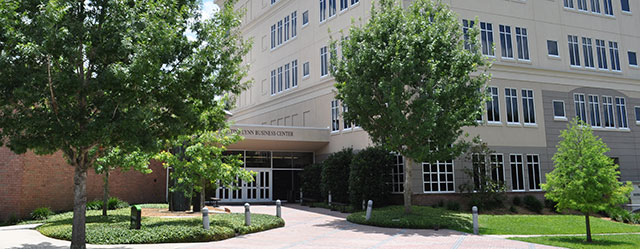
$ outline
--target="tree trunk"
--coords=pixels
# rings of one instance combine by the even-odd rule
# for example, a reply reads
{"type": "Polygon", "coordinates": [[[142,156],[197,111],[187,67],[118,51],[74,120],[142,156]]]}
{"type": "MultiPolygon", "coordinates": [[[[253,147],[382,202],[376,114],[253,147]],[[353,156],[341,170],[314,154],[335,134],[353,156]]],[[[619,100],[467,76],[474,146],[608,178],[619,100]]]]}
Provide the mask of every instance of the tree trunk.
{"type": "Polygon", "coordinates": [[[592,242],[591,231],[590,227],[590,223],[589,214],[585,214],[586,227],[587,241],[588,242],[592,242]]]}
{"type": "Polygon", "coordinates": [[[72,226],[72,232],[71,249],[86,249],[86,244],[85,240],[86,236],[85,232],[86,224],[86,203],[87,199],[86,194],[86,187],[87,171],[84,165],[75,165],[74,184],[74,204],[72,226]]]}
{"type": "Polygon", "coordinates": [[[406,158],[405,163],[405,167],[404,174],[405,172],[404,191],[404,211],[407,215],[408,214],[412,213],[411,207],[412,203],[412,190],[411,186],[412,168],[413,159],[406,158]]]}
{"type": "Polygon", "coordinates": [[[105,172],[103,178],[104,182],[103,187],[103,205],[102,214],[103,216],[107,216],[108,205],[109,195],[109,169],[105,169],[105,172]]]}
{"type": "Polygon", "coordinates": [[[204,179],[202,182],[202,189],[200,193],[200,204],[201,208],[205,208],[205,205],[206,191],[205,192],[206,183],[204,179]]]}

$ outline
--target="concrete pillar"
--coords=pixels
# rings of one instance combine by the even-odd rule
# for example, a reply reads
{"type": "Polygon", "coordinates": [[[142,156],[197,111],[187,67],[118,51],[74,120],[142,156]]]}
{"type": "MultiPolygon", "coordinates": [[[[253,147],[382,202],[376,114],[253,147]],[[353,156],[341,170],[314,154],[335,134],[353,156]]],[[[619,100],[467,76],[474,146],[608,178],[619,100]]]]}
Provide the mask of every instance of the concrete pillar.
{"type": "Polygon", "coordinates": [[[281,201],[278,199],[276,202],[276,215],[277,217],[281,217],[281,201]]]}
{"type": "Polygon", "coordinates": [[[373,202],[372,200],[369,200],[367,205],[366,216],[366,220],[369,220],[371,217],[372,208],[373,202]]]}
{"type": "Polygon", "coordinates": [[[250,226],[251,224],[251,220],[250,205],[249,203],[245,203],[244,205],[245,209],[245,226],[250,226]]]}
{"type": "Polygon", "coordinates": [[[209,215],[208,207],[207,209],[206,207],[201,210],[202,214],[203,222],[203,228],[206,230],[208,230],[210,226],[209,215]]]}
{"type": "Polygon", "coordinates": [[[478,214],[478,210],[477,206],[473,206],[472,208],[473,226],[473,233],[476,235],[480,234],[479,233],[478,214]]]}

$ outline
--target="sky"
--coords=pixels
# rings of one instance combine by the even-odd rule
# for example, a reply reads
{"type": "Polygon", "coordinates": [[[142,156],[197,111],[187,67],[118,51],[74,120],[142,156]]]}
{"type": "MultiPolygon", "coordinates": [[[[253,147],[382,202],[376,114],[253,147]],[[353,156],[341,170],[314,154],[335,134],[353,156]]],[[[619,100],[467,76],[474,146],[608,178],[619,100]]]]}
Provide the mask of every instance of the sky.
{"type": "MultiPolygon", "coordinates": [[[[218,11],[219,9],[218,5],[214,3],[214,0],[202,0],[202,7],[201,14],[203,19],[208,19],[212,17],[214,13],[218,11]]],[[[195,40],[195,35],[193,32],[189,31],[187,33],[186,31],[186,36],[190,39],[195,40]]]]}

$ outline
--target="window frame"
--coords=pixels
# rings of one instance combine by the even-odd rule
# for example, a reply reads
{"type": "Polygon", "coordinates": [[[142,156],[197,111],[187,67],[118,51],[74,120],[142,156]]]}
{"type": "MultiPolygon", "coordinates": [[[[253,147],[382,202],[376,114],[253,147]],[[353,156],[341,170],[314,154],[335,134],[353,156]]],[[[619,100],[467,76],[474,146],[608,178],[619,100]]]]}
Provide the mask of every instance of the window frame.
{"type": "Polygon", "coordinates": [[[588,124],[592,126],[590,127],[597,128],[602,128],[602,121],[600,113],[600,106],[599,95],[589,94],[587,98],[588,102],[589,121],[588,124]]]}
{"type": "Polygon", "coordinates": [[[486,88],[488,89],[491,100],[486,102],[487,106],[486,110],[487,114],[487,123],[492,124],[502,124],[501,117],[500,119],[500,114],[499,87],[494,86],[490,86],[486,88]],[[495,94],[494,96],[493,89],[495,89],[495,94]],[[494,115],[490,116],[490,113],[494,115]],[[491,109],[490,107],[489,105],[491,105],[491,109]]]}
{"type": "Polygon", "coordinates": [[[603,13],[608,16],[615,16],[614,9],[613,10],[612,0],[603,0],[603,13]]]}
{"type": "Polygon", "coordinates": [[[595,65],[593,53],[593,42],[592,38],[586,37],[581,37],[582,43],[583,54],[584,60],[584,64],[585,68],[591,69],[595,69],[595,65]]]}
{"type": "Polygon", "coordinates": [[[552,100],[552,107],[554,116],[554,120],[556,120],[567,121],[566,110],[565,101],[563,100],[552,100]],[[556,113],[556,108],[555,103],[562,103],[562,108],[563,116],[557,116],[556,113]]]}
{"type": "Polygon", "coordinates": [[[568,35],[568,42],[570,62],[570,66],[573,67],[581,67],[580,58],[578,37],[574,35],[568,35]]]}
{"type": "Polygon", "coordinates": [[[621,67],[619,53],[619,49],[618,42],[612,41],[608,41],[609,46],[609,50],[611,63],[611,71],[617,72],[621,72],[621,67]]]}
{"type": "Polygon", "coordinates": [[[486,22],[480,22],[481,45],[482,47],[482,54],[489,57],[495,57],[494,40],[493,27],[492,23],[486,22]]]}
{"type": "Polygon", "coordinates": [[[333,99],[331,102],[331,127],[331,133],[336,133],[340,131],[339,109],[339,102],[337,99],[333,99]]]}
{"type": "Polygon", "coordinates": [[[631,8],[631,4],[629,0],[623,0],[619,1],[621,2],[621,11],[624,13],[628,13],[628,14],[632,13],[631,8]],[[623,8],[625,7],[625,2],[626,4],[627,9],[623,8]]]}
{"type": "Polygon", "coordinates": [[[600,7],[600,0],[592,0],[590,1],[591,7],[591,13],[597,14],[601,14],[602,12],[601,8],[600,7]]]}
{"type": "Polygon", "coordinates": [[[514,192],[524,192],[526,191],[524,170],[524,158],[523,154],[517,153],[510,153],[509,156],[510,156],[509,160],[511,172],[511,191],[514,192]],[[515,182],[515,184],[519,185],[521,185],[521,188],[516,188],[516,186],[514,185],[514,181],[518,180],[518,172],[520,172],[522,176],[521,177],[520,181],[515,182]],[[515,156],[520,158],[519,165],[519,169],[518,166],[518,159],[517,161],[516,159],[514,163],[513,157],[515,156]],[[514,170],[514,166],[516,170],[515,172],[514,170]]]}
{"type": "Polygon", "coordinates": [[[640,125],[640,106],[634,106],[634,110],[635,116],[636,125],[640,125]]]}
{"type": "Polygon", "coordinates": [[[622,97],[616,96],[614,102],[615,100],[616,119],[618,122],[618,128],[622,130],[627,130],[629,129],[628,120],[628,113],[626,109],[626,101],[625,97],[622,97]],[[618,100],[623,100],[619,102],[618,100]]]}
{"type": "Polygon", "coordinates": [[[489,158],[489,162],[491,174],[491,179],[496,182],[503,184],[506,184],[506,178],[504,162],[504,154],[502,153],[491,153],[489,158]],[[494,155],[497,159],[499,155],[501,159],[499,163],[498,164],[497,160],[494,161],[493,159],[494,155]],[[494,169],[495,171],[497,179],[494,179],[494,169]],[[494,163],[496,165],[502,165],[499,167],[494,167],[494,163]],[[501,183],[500,180],[500,173],[502,177],[501,183]],[[499,170],[500,167],[502,170],[499,170]]]}
{"type": "Polygon", "coordinates": [[[560,58],[559,52],[558,41],[556,40],[547,40],[547,55],[551,57],[558,58],[560,58]],[[555,46],[555,53],[557,54],[552,54],[550,48],[550,43],[553,43],[555,46]]]}
{"type": "Polygon", "coordinates": [[[607,71],[609,70],[607,58],[607,53],[606,40],[596,39],[596,51],[598,63],[598,69],[607,71]]]}
{"type": "Polygon", "coordinates": [[[515,27],[516,45],[518,52],[518,60],[529,61],[531,60],[529,51],[528,34],[527,29],[522,27],[515,27]]]}
{"type": "Polygon", "coordinates": [[[531,191],[543,191],[540,185],[542,184],[542,179],[541,174],[542,176],[541,167],[541,163],[539,154],[528,154],[526,155],[527,163],[526,161],[528,177],[527,178],[528,186],[528,190],[531,191]],[[538,181],[537,188],[533,188],[532,185],[536,185],[530,181],[532,180],[533,178],[534,182],[536,177],[538,181]],[[533,164],[532,160],[529,160],[529,157],[533,158],[537,158],[537,162],[533,164]],[[537,168],[537,174],[535,174],[535,169],[532,173],[532,166],[536,166],[537,168]]]}
{"type": "Polygon", "coordinates": [[[575,9],[574,1],[572,0],[564,0],[564,8],[573,9],[575,9]]]}
{"type": "Polygon", "coordinates": [[[600,97],[602,97],[603,117],[604,117],[603,122],[603,127],[606,129],[616,129],[616,123],[615,106],[613,98],[613,96],[608,96],[604,95],[600,97]],[[606,121],[611,121],[609,122],[606,121]]]}
{"type": "MultiPolygon", "coordinates": [[[[391,188],[390,193],[395,194],[399,194],[404,193],[404,184],[405,180],[404,176],[405,176],[404,172],[405,168],[404,164],[406,160],[405,159],[402,155],[395,153],[393,153],[395,159],[395,163],[392,165],[391,174],[391,183],[390,181],[391,188]],[[397,181],[400,179],[402,181],[397,181]]],[[[349,0],[344,0],[347,1],[349,0]]]]}
{"type": "MultiPolygon", "coordinates": [[[[435,161],[436,167],[436,172],[432,172],[431,169],[432,165],[430,163],[422,162],[422,179],[423,193],[455,193],[455,165],[453,160],[449,160],[445,161],[435,161]],[[438,190],[434,192],[431,186],[429,191],[426,190],[425,185],[428,181],[425,181],[425,174],[429,174],[430,176],[434,174],[437,176],[437,182],[438,190]],[[442,191],[440,185],[446,183],[447,189],[446,191],[442,191]],[[444,183],[441,182],[440,178],[441,174],[445,174],[445,179],[444,183]],[[443,165],[445,169],[445,173],[440,171],[440,166],[443,165]],[[429,167],[428,173],[425,173],[425,164],[429,167]],[[452,180],[450,181],[446,179],[448,175],[452,175],[452,180]],[[446,167],[451,164],[451,171],[449,172],[446,167]],[[449,190],[448,184],[452,184],[452,190],[449,190]]],[[[433,186],[434,182],[430,179],[428,183],[433,186]]]]}
{"type": "Polygon", "coordinates": [[[521,95],[523,110],[522,114],[523,114],[523,120],[524,125],[530,126],[534,126],[537,125],[537,116],[535,112],[535,93],[533,89],[522,89],[521,91],[521,95]],[[526,112],[525,109],[525,99],[529,101],[526,105],[526,106],[528,110],[526,112]],[[525,96],[524,92],[530,93],[530,96],[525,96]],[[529,113],[528,117],[529,121],[527,123],[527,118],[526,114],[529,113]],[[533,120],[533,122],[530,121],[533,120]]]}
{"type": "Polygon", "coordinates": [[[515,124],[520,125],[518,99],[518,92],[516,88],[504,88],[506,108],[505,107],[507,125],[508,124],[515,124]],[[511,110],[511,116],[509,112],[509,111],[511,110]],[[513,119],[510,122],[509,119],[513,119]]]}
{"type": "Polygon", "coordinates": [[[292,76],[291,84],[291,88],[294,88],[298,86],[298,60],[296,59],[291,62],[291,78],[292,76]]]}
{"type": "Polygon", "coordinates": [[[637,53],[636,51],[628,50],[627,53],[628,58],[629,66],[634,68],[638,68],[639,66],[637,53]],[[631,61],[632,55],[631,57],[632,53],[635,61],[635,64],[632,64],[632,59],[631,61]]]}
{"type": "Polygon", "coordinates": [[[310,77],[310,65],[308,61],[304,63],[303,64],[303,77],[301,78],[305,79],[310,77]]]}
{"type": "Polygon", "coordinates": [[[309,23],[309,12],[310,11],[306,10],[302,13],[302,27],[306,27],[309,23]]]}
{"type": "Polygon", "coordinates": [[[501,46],[501,58],[504,59],[509,60],[513,60],[514,58],[513,48],[512,35],[511,26],[507,25],[504,25],[500,24],[499,26],[499,30],[501,46]]]}
{"type": "Polygon", "coordinates": [[[574,102],[576,117],[577,117],[581,120],[586,123],[588,123],[587,111],[586,104],[586,98],[584,93],[574,93],[574,102]],[[581,95],[582,99],[579,99],[581,95]],[[582,116],[579,114],[584,114],[582,116]],[[578,106],[581,105],[583,106],[578,106]]]}
{"type": "Polygon", "coordinates": [[[328,48],[327,46],[323,46],[320,50],[321,67],[320,76],[321,78],[324,77],[328,76],[329,72],[329,68],[328,61],[329,57],[328,56],[328,48]]]}

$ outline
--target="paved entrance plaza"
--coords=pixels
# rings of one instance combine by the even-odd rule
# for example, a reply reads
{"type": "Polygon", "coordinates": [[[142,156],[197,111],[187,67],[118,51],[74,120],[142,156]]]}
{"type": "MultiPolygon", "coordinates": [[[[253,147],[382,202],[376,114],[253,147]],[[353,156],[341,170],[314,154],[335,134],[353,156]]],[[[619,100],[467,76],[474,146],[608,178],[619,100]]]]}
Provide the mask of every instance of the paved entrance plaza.
{"type": "MultiPolygon", "coordinates": [[[[520,248],[524,249],[543,248],[555,248],[547,246],[509,240],[493,236],[476,236],[449,230],[426,230],[382,228],[353,224],[345,220],[346,214],[315,208],[310,208],[297,205],[288,205],[283,207],[282,214],[286,222],[285,227],[247,235],[240,236],[222,241],[201,243],[165,244],[137,245],[88,245],[88,248],[116,248],[120,249],[155,248],[190,248],[194,249],[207,248],[346,248],[354,249],[359,248],[420,248],[437,249],[441,248],[452,249],[475,248],[520,248]]],[[[28,228],[29,226],[0,227],[0,248],[69,248],[69,242],[47,238],[36,231],[28,228]]],[[[252,212],[260,213],[275,214],[275,206],[252,206],[252,212]]],[[[243,206],[230,206],[231,212],[243,212],[243,206]]]]}

